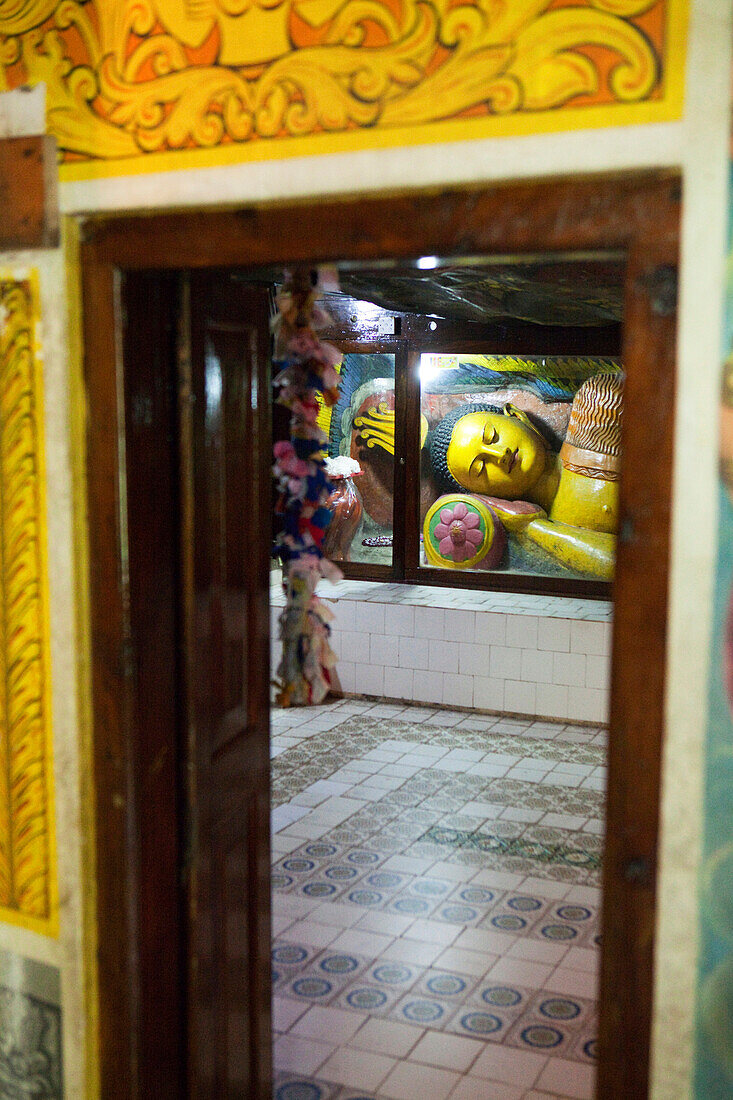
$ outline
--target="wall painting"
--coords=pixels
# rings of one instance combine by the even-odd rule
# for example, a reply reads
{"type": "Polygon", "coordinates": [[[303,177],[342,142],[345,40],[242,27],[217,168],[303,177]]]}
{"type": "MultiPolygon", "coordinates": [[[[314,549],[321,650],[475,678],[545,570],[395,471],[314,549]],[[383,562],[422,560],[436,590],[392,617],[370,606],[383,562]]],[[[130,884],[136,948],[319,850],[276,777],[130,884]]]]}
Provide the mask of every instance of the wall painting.
{"type": "Polygon", "coordinates": [[[0,1094],[1,1098],[46,1098],[50,1100],[62,1100],[63,1094],[61,987],[59,969],[40,962],[24,958],[5,950],[0,950],[0,1094]]]}
{"type": "MultiPolygon", "coordinates": [[[[703,858],[700,885],[700,935],[698,989],[696,1019],[696,1044],[694,1100],[726,1100],[733,1092],[733,725],[731,718],[733,678],[733,622],[730,602],[733,591],[733,509],[728,492],[721,488],[720,527],[715,598],[705,777],[703,858]]],[[[729,402],[725,414],[733,413],[733,387],[728,386],[724,399],[729,402]]]]}
{"type": "Polygon", "coordinates": [[[0,90],[46,82],[49,130],[59,142],[64,180],[308,154],[668,120],[682,115],[688,0],[328,0],[27,0],[0,6],[0,90]]]}
{"type": "Polygon", "coordinates": [[[715,586],[705,774],[703,857],[700,888],[700,938],[697,1010],[697,1042],[694,1097],[698,1100],[720,1100],[733,1094],[733,165],[729,183],[729,226],[723,347],[725,356],[722,389],[719,524],[715,586]]]}

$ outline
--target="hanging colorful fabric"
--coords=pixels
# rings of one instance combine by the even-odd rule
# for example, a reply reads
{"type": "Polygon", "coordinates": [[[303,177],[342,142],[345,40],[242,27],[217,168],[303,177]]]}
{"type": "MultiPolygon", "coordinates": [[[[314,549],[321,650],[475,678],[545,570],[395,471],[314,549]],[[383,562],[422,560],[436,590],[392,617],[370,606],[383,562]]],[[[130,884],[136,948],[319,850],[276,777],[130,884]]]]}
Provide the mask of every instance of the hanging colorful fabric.
{"type": "Polygon", "coordinates": [[[320,578],[342,579],[338,568],[322,556],[322,544],[331,513],[326,504],[333,488],[326,474],[323,449],[328,440],[317,424],[319,406],[315,396],[319,391],[326,406],[332,406],[338,398],[338,375],[335,368],[342,356],[336,347],[318,339],[317,330],[326,327],[331,319],[315,301],[316,289],[308,271],[299,269],[289,274],[277,298],[278,313],[274,323],[275,343],[274,364],[278,372],[273,383],[279,388],[278,402],[291,410],[290,440],[275,444],[275,474],[280,495],[276,510],[283,526],[276,545],[282,560],[286,603],[280,621],[280,634],[283,646],[277,700],[280,706],[320,703],[330,690],[336,657],[329,644],[331,613],[314,591],[320,578]]]}

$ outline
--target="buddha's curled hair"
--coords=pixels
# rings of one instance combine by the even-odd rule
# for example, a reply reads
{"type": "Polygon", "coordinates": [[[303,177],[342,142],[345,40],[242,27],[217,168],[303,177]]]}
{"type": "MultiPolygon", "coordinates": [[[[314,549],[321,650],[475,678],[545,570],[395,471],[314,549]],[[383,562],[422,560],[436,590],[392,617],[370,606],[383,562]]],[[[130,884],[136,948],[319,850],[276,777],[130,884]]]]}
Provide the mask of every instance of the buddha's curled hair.
{"type": "Polygon", "coordinates": [[[623,376],[604,373],[594,376],[583,383],[575,397],[565,442],[578,448],[619,458],[620,454],[623,405],[623,376]]]}
{"type": "Polygon", "coordinates": [[[475,412],[492,412],[500,415],[504,413],[502,407],[486,403],[467,403],[459,405],[444,417],[436,426],[431,433],[428,441],[430,458],[434,475],[442,492],[466,492],[465,487],[460,485],[450,472],[447,463],[447,452],[455,425],[463,416],[475,412]]]}

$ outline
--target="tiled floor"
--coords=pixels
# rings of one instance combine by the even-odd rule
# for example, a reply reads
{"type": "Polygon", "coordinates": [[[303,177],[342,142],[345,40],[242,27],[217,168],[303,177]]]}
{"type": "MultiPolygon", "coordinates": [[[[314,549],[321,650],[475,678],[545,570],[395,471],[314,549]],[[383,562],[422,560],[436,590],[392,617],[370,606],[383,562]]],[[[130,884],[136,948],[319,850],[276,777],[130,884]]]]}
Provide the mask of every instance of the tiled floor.
{"type": "Polygon", "coordinates": [[[350,700],[322,707],[273,712],[273,873],[275,942],[273,946],[276,1100],[550,1100],[584,1100],[593,1094],[598,948],[599,867],[602,843],[605,733],[597,728],[350,700]]]}

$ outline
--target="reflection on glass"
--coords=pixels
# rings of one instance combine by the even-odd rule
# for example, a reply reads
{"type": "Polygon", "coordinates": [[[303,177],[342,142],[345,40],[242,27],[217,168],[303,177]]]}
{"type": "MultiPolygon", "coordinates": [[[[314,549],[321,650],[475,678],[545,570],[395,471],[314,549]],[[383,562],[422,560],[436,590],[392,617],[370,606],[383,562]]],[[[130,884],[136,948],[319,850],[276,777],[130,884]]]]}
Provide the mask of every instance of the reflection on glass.
{"type": "Polygon", "coordinates": [[[623,373],[616,360],[587,358],[431,355],[420,357],[421,411],[428,431],[421,459],[421,488],[422,564],[454,570],[502,569],[514,572],[611,580],[613,574],[618,508],[623,373]]]}
{"type": "Polygon", "coordinates": [[[392,565],[395,410],[395,354],[378,353],[362,354],[345,354],[341,369],[339,401],[332,410],[322,410],[319,422],[328,435],[328,454],[330,459],[347,458],[358,464],[358,473],[350,473],[348,464],[343,464],[345,476],[335,475],[332,501],[333,517],[328,532],[329,545],[335,560],[392,565]]]}

